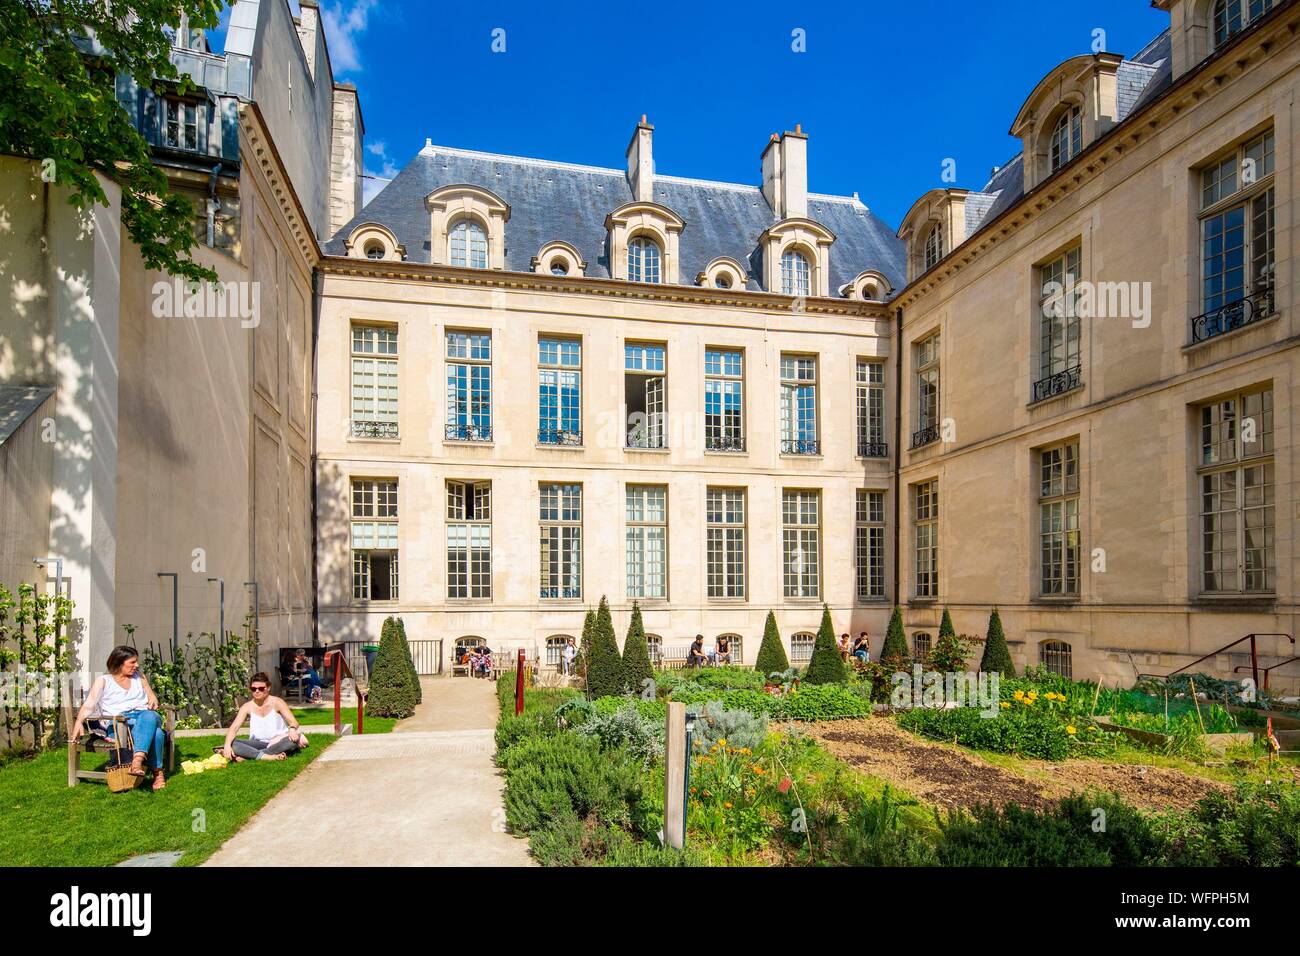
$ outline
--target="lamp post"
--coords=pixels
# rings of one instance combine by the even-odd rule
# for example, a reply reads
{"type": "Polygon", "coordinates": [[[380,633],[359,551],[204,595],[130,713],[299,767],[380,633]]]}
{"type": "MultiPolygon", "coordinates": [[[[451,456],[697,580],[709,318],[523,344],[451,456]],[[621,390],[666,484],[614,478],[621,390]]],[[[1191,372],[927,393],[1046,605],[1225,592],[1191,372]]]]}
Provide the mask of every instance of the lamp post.
{"type": "Polygon", "coordinates": [[[172,638],[171,642],[172,650],[172,657],[173,661],[178,651],[178,576],[176,572],[157,572],[158,578],[169,577],[172,579],[172,597],[173,617],[172,638]]]}
{"type": "Polygon", "coordinates": [[[225,640],[224,615],[224,579],[216,577],[207,577],[209,583],[215,582],[219,584],[219,621],[218,644],[224,644],[225,640]]]}

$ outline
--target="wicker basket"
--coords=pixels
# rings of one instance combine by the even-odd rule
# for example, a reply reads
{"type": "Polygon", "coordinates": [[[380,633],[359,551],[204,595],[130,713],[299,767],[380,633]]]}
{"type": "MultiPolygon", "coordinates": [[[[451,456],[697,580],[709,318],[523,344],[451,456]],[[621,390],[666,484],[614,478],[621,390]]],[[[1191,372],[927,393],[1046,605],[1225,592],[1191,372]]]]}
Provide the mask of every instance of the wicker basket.
{"type": "Polygon", "coordinates": [[[105,768],[107,786],[110,791],[116,793],[128,791],[137,787],[144,778],[130,774],[129,770],[131,765],[127,763],[110,766],[105,768]]]}

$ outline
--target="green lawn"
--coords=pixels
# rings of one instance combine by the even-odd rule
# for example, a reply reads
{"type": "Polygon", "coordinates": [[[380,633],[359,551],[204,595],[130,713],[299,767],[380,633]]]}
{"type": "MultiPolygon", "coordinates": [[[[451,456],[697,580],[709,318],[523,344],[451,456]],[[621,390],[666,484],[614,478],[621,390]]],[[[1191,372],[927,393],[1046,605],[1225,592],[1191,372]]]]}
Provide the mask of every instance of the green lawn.
{"type": "MultiPolygon", "coordinates": [[[[301,724],[308,727],[315,725],[327,725],[332,727],[334,719],[333,707],[322,709],[311,709],[291,708],[301,724]]],[[[397,722],[396,718],[373,717],[367,713],[364,719],[364,730],[366,734],[390,732],[397,722]]],[[[353,708],[341,708],[341,719],[343,724],[351,724],[355,734],[357,721],[357,709],[353,708]]],[[[310,741],[311,735],[309,731],[308,736],[310,741]]]]}
{"type": "MultiPolygon", "coordinates": [[[[67,753],[64,748],[0,766],[0,866],[107,866],[146,852],[184,851],[179,865],[198,865],[230,838],[252,815],[323,751],[334,738],[318,734],[307,751],[284,760],[237,764],[196,775],[174,774],[163,791],[155,794],[145,789],[113,795],[102,782],[83,782],[74,788],[67,788],[67,753]]],[[[221,736],[177,737],[177,761],[205,758],[222,740],[221,736]]],[[[102,753],[82,756],[84,769],[98,769],[106,759],[102,753]]]]}

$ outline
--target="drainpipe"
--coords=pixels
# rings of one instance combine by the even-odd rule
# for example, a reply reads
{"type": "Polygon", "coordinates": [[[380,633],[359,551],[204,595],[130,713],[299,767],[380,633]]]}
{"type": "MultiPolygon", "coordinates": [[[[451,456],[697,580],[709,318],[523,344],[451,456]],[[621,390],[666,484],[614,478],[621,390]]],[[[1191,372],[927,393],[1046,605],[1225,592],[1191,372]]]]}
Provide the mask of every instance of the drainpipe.
{"type": "Polygon", "coordinates": [[[209,583],[219,583],[219,617],[218,646],[225,643],[224,612],[224,579],[216,577],[207,577],[209,583]]]}
{"type": "Polygon", "coordinates": [[[896,311],[896,321],[894,349],[895,353],[895,374],[894,457],[893,472],[895,493],[893,503],[894,520],[893,525],[893,568],[894,602],[895,606],[901,606],[900,556],[901,552],[901,499],[905,491],[901,485],[902,419],[901,413],[903,370],[903,331],[904,311],[899,307],[896,311]]]}
{"type": "Polygon", "coordinates": [[[216,199],[216,187],[219,176],[224,165],[219,162],[211,171],[209,179],[207,209],[207,245],[211,248],[215,248],[215,212],[219,205],[216,199]]]}
{"type": "Polygon", "coordinates": [[[318,347],[320,322],[322,277],[318,266],[312,269],[312,317],[310,430],[311,494],[310,500],[311,516],[311,615],[312,647],[320,647],[319,626],[319,612],[318,551],[319,543],[318,520],[318,451],[317,447],[318,425],[318,347]]]}

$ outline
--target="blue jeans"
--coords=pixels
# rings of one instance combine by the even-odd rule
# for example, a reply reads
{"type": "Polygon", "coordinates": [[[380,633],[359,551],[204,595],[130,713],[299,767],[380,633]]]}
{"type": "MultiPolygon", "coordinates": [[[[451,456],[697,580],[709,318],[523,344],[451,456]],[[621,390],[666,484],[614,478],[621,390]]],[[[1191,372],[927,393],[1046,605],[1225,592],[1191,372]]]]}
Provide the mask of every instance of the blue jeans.
{"type": "Polygon", "coordinates": [[[135,752],[146,752],[149,769],[162,768],[165,744],[162,716],[157,710],[135,710],[124,713],[131,731],[135,752]]]}
{"type": "Polygon", "coordinates": [[[862,650],[853,652],[853,656],[854,656],[865,662],[869,662],[869,656],[867,652],[862,650]]]}

